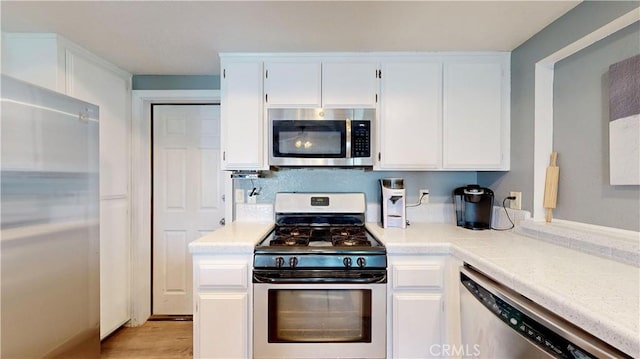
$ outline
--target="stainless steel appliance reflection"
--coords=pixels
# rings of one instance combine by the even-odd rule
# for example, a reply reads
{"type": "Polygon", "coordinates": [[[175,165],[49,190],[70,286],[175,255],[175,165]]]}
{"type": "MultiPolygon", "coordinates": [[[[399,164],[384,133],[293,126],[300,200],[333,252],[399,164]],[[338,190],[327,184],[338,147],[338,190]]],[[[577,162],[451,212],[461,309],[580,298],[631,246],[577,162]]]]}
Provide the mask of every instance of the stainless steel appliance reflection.
{"type": "Polygon", "coordinates": [[[275,109],[268,109],[269,133],[269,166],[326,166],[349,167],[357,166],[368,167],[373,166],[372,145],[375,131],[375,109],[324,109],[320,108],[300,109],[275,109]]]}
{"type": "Polygon", "coordinates": [[[386,250],[383,244],[370,235],[364,227],[366,201],[363,193],[277,193],[275,203],[276,229],[255,247],[253,276],[254,288],[254,358],[384,358],[386,353],[386,250]]]}
{"type": "Polygon", "coordinates": [[[628,356],[540,306],[516,292],[496,282],[466,264],[460,270],[460,296],[463,357],[484,359],[503,358],[527,358],[536,359],[559,358],[631,358],[628,356]]]}
{"type": "Polygon", "coordinates": [[[1,193],[1,325],[2,340],[0,358],[100,358],[99,245],[99,180],[98,107],[63,95],[2,76],[1,89],[1,193]]]}

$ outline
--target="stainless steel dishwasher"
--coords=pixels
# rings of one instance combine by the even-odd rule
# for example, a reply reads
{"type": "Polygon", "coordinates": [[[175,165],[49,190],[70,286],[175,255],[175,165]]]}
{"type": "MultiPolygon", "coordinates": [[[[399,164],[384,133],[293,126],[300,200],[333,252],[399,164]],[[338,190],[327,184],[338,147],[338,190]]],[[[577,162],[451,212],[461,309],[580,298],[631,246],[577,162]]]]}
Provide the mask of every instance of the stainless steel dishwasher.
{"type": "Polygon", "coordinates": [[[632,358],[605,343],[512,290],[496,282],[465,264],[460,270],[460,299],[461,303],[462,353],[464,357],[485,358],[632,358]]]}

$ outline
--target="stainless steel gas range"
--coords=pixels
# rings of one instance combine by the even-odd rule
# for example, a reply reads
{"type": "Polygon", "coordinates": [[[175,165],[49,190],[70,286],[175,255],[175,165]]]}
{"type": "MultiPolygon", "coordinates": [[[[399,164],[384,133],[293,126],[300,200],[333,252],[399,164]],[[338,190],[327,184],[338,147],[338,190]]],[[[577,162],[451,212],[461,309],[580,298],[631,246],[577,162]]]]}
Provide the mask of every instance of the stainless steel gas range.
{"type": "Polygon", "coordinates": [[[276,229],[255,246],[253,277],[254,287],[254,358],[384,358],[386,350],[386,250],[383,244],[373,237],[364,227],[366,203],[364,193],[277,193],[275,202],[276,229]]]}

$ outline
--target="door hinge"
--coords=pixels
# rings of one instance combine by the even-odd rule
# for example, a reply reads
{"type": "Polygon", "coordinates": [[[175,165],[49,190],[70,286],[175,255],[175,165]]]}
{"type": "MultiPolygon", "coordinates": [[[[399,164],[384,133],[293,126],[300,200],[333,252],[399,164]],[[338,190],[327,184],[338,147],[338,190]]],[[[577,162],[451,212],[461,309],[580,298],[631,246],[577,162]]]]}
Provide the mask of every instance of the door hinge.
{"type": "Polygon", "coordinates": [[[198,312],[199,307],[198,306],[198,302],[196,302],[195,305],[195,312],[198,312]]]}
{"type": "Polygon", "coordinates": [[[377,78],[381,79],[382,77],[382,70],[376,70],[376,78],[377,78]]]}
{"type": "Polygon", "coordinates": [[[224,193],[221,197],[222,202],[225,202],[226,201],[226,197],[224,193]]]}

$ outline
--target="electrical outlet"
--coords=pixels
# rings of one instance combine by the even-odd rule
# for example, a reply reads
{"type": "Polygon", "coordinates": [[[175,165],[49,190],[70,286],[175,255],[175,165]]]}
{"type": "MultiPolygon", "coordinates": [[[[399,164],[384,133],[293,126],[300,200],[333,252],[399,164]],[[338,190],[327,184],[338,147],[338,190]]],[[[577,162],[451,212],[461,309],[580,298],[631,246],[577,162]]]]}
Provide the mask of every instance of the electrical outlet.
{"type": "Polygon", "coordinates": [[[515,197],[515,200],[511,200],[510,203],[510,208],[520,210],[521,208],[521,203],[522,193],[520,192],[510,192],[510,196],[511,196],[515,197]]]}
{"type": "Polygon", "coordinates": [[[236,189],[235,192],[235,203],[244,203],[245,201],[245,191],[242,189],[236,189]]]}
{"type": "Polygon", "coordinates": [[[429,203],[429,190],[427,189],[420,189],[419,192],[419,196],[420,204],[429,203]]]}

